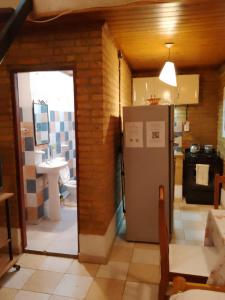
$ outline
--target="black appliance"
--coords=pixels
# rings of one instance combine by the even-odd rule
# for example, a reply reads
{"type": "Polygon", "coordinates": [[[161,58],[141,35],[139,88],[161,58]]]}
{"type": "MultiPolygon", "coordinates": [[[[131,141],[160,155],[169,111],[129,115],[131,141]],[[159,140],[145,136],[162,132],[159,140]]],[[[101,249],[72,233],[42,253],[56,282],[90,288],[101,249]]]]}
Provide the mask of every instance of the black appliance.
{"type": "Polygon", "coordinates": [[[214,192],[214,180],[215,174],[223,175],[223,162],[221,158],[216,154],[215,150],[209,153],[205,152],[203,148],[198,153],[191,153],[189,148],[185,152],[185,156],[183,170],[183,192],[187,203],[194,204],[213,204],[214,192]],[[196,184],[196,164],[209,164],[209,182],[208,186],[196,184]]]}

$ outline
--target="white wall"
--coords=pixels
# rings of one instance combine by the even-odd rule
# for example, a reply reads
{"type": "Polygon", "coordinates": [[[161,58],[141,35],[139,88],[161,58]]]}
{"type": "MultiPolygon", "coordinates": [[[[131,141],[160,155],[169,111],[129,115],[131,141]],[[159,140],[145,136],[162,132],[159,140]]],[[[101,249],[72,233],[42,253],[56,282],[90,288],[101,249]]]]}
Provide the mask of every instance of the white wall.
{"type": "Polygon", "coordinates": [[[56,71],[49,71],[43,72],[30,72],[30,85],[32,98],[36,103],[39,99],[45,101],[48,105],[48,110],[61,111],[69,111],[74,112],[74,95],[73,76],[70,76],[62,72],[56,71]]]}

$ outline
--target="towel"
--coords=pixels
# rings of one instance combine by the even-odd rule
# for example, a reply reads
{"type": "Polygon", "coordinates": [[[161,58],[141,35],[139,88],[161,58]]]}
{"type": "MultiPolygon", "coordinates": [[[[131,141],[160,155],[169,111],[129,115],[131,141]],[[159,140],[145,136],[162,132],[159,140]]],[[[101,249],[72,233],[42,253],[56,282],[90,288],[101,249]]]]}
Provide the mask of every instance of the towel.
{"type": "Polygon", "coordinates": [[[207,186],[208,186],[209,169],[209,165],[207,164],[196,164],[196,184],[207,186]]]}

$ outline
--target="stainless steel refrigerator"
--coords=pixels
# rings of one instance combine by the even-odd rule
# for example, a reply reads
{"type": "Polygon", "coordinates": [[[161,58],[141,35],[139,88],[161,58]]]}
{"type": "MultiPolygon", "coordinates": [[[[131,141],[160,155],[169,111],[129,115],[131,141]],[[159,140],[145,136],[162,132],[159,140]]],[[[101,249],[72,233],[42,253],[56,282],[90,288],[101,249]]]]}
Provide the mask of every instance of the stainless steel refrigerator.
{"type": "Polygon", "coordinates": [[[123,108],[123,122],[124,138],[123,147],[125,186],[126,229],[126,240],[131,241],[150,242],[155,243],[159,242],[158,233],[158,212],[159,190],[159,185],[164,185],[165,189],[165,199],[167,220],[170,233],[172,232],[173,222],[174,176],[173,141],[173,120],[174,113],[173,106],[161,105],[151,105],[147,106],[132,106],[123,108]]]}

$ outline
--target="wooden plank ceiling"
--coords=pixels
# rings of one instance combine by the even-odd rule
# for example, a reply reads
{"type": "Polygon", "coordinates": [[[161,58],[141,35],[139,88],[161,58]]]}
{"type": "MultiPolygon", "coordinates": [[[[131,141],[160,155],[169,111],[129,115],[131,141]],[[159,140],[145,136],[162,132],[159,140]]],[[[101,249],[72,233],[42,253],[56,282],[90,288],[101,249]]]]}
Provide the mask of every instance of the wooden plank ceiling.
{"type": "Polygon", "coordinates": [[[102,13],[107,22],[111,32],[117,44],[124,54],[134,70],[159,69],[168,56],[168,50],[164,47],[164,43],[169,42],[174,42],[174,46],[171,50],[171,58],[175,63],[178,68],[182,68],[211,65],[219,65],[225,62],[225,0],[220,1],[216,0],[212,1],[192,1],[188,0],[166,3],[156,3],[143,6],[123,9],[117,11],[113,10],[102,13]]]}
{"type": "MultiPolygon", "coordinates": [[[[179,1],[161,0],[151,0],[147,1],[143,1],[137,4],[125,7],[97,10],[90,12],[74,14],[67,17],[75,22],[88,24],[88,20],[93,21],[99,20],[106,21],[117,46],[121,49],[132,69],[136,71],[145,70],[159,70],[168,56],[168,50],[164,47],[164,43],[169,42],[173,42],[174,46],[171,50],[171,58],[175,63],[177,68],[190,68],[200,66],[218,66],[225,62],[225,0],[183,0],[179,1]]],[[[54,21],[57,25],[66,23],[66,18],[64,17],[54,21]]],[[[51,26],[55,24],[46,23],[42,26],[51,26]]],[[[43,25],[34,25],[38,27],[43,25]]],[[[28,26],[32,27],[29,22],[28,26]]]]}

